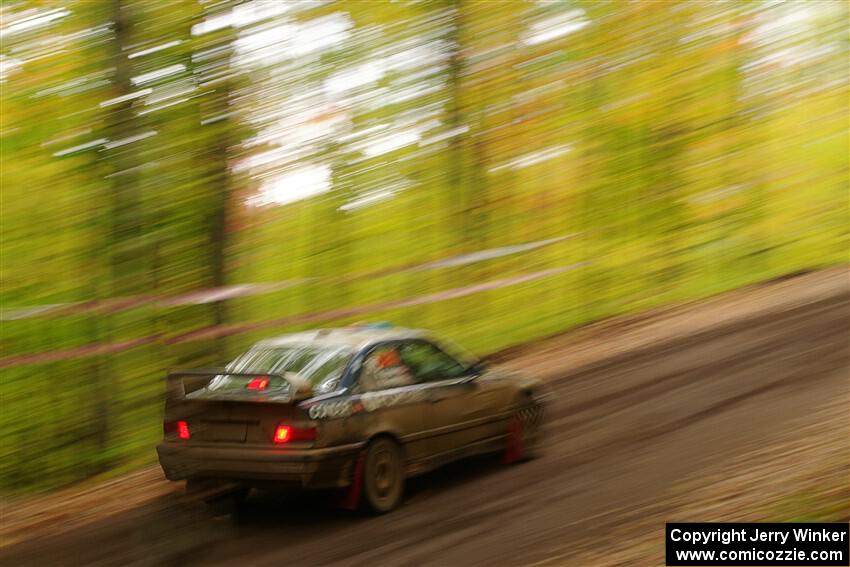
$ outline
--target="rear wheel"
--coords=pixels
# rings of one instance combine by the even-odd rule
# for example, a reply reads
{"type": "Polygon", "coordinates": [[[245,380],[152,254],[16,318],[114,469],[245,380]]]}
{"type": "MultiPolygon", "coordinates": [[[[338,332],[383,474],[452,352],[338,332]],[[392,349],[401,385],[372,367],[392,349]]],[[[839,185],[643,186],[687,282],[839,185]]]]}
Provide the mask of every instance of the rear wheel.
{"type": "Polygon", "coordinates": [[[363,473],[363,494],[366,505],[371,512],[381,514],[396,508],[400,503],[403,495],[405,480],[402,453],[399,445],[389,438],[383,437],[375,440],[369,444],[366,452],[363,473]]]}

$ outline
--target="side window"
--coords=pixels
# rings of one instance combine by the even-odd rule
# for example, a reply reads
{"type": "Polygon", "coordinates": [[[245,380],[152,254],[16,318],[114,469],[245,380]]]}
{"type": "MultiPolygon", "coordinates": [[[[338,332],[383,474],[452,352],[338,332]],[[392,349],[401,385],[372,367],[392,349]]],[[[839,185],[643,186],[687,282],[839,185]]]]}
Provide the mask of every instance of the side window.
{"type": "Polygon", "coordinates": [[[456,378],[464,375],[464,367],[453,358],[431,343],[419,341],[402,344],[399,348],[401,360],[412,370],[417,382],[425,382],[456,378]]]}
{"type": "Polygon", "coordinates": [[[399,345],[393,344],[378,347],[367,356],[362,366],[359,381],[362,388],[367,391],[372,391],[398,387],[415,384],[416,380],[412,371],[401,359],[399,345]]]}

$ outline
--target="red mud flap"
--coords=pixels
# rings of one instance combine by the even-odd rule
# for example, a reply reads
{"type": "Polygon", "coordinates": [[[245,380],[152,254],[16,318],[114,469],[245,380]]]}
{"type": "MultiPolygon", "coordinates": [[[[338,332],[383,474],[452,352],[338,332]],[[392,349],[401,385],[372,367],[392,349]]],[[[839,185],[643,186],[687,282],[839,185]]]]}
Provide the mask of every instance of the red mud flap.
{"type": "Polygon", "coordinates": [[[353,477],[351,485],[346,492],[340,505],[344,510],[356,511],[359,507],[363,478],[363,472],[366,452],[362,450],[355,464],[353,477]]]}
{"type": "Polygon", "coordinates": [[[506,439],[506,444],[502,460],[503,464],[509,464],[514,463],[522,459],[524,451],[523,442],[523,424],[520,419],[514,418],[510,422],[506,439]]]}

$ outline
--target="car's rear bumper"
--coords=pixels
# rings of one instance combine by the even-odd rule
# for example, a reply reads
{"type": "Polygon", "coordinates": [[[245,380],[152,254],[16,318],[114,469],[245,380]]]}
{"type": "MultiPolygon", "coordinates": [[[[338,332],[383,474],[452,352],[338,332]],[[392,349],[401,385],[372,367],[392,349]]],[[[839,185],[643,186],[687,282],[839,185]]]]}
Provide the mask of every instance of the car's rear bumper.
{"type": "Polygon", "coordinates": [[[199,478],[210,478],[249,481],[273,481],[299,485],[306,488],[325,488],[346,486],[351,482],[354,465],[364,443],[357,443],[328,448],[312,449],[249,448],[239,445],[192,445],[180,442],[163,442],[157,448],[160,463],[168,480],[179,480],[199,478]]]}

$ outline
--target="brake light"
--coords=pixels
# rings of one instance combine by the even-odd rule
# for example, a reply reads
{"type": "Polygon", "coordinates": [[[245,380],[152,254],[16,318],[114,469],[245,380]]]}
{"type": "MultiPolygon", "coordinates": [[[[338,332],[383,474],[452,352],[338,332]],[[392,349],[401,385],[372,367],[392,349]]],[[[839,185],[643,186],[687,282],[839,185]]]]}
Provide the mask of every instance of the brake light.
{"type": "Polygon", "coordinates": [[[269,383],[269,380],[266,376],[261,378],[254,378],[250,380],[246,387],[249,390],[265,390],[269,383]]]}
{"type": "Polygon", "coordinates": [[[188,426],[188,422],[184,420],[174,422],[172,421],[167,421],[163,423],[163,430],[165,435],[173,434],[177,434],[178,438],[185,440],[190,439],[190,431],[188,426]]]}
{"type": "Polygon", "coordinates": [[[283,444],[292,441],[312,441],[316,439],[317,435],[317,427],[298,428],[285,424],[279,424],[276,428],[273,437],[274,444],[283,444]]]}
{"type": "Polygon", "coordinates": [[[285,443],[289,441],[291,436],[291,427],[287,425],[278,425],[275,431],[274,436],[274,443],[285,443]]]}
{"type": "Polygon", "coordinates": [[[177,432],[180,439],[186,440],[190,439],[190,432],[187,421],[181,420],[177,422],[177,432]]]}

